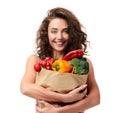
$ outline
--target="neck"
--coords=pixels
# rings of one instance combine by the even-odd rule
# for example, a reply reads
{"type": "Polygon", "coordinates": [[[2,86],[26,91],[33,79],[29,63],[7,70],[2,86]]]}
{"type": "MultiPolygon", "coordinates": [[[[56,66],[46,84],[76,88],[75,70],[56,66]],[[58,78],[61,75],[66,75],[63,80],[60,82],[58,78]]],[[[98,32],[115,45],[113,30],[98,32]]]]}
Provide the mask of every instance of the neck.
{"type": "Polygon", "coordinates": [[[54,58],[57,59],[62,59],[63,57],[63,53],[55,52],[54,53],[54,58]]]}

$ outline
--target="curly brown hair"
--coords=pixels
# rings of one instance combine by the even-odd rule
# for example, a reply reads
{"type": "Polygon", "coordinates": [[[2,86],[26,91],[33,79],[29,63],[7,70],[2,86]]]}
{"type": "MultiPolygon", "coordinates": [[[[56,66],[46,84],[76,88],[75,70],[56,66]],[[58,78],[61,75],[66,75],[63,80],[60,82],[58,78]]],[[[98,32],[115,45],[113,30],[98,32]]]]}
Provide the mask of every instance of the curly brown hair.
{"type": "Polygon", "coordinates": [[[43,58],[50,56],[48,57],[53,57],[53,55],[52,50],[53,50],[50,44],[49,45],[48,36],[48,26],[52,19],[58,18],[62,18],[62,19],[66,20],[66,21],[68,25],[69,37],[70,37],[69,40],[68,44],[64,52],[64,54],[66,54],[71,51],[74,50],[79,49],[83,49],[85,53],[87,46],[87,34],[82,30],[83,26],[82,25],[77,18],[72,12],[67,9],[59,7],[51,9],[47,13],[47,15],[42,22],[37,32],[36,43],[36,45],[37,53],[40,58],[41,59],[45,59],[43,58]]]}

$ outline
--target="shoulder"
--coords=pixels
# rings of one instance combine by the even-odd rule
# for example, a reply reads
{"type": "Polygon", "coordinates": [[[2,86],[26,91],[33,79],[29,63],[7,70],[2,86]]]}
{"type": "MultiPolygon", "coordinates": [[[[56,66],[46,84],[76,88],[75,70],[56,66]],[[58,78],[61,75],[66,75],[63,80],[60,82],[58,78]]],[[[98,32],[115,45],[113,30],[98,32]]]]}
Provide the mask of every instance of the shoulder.
{"type": "Polygon", "coordinates": [[[30,62],[36,63],[40,61],[40,58],[36,55],[32,54],[30,55],[29,55],[27,59],[27,63],[30,62]]]}
{"type": "Polygon", "coordinates": [[[86,58],[87,62],[90,64],[92,64],[92,61],[88,58],[86,58]]]}
{"type": "MultiPolygon", "coordinates": [[[[94,68],[92,62],[89,58],[86,58],[86,59],[89,64],[89,74],[92,78],[94,75],[94,68]]],[[[89,78],[90,78],[90,77],[89,76],[89,78]]]]}
{"type": "Polygon", "coordinates": [[[86,58],[86,59],[89,64],[89,68],[92,69],[93,69],[93,65],[91,60],[88,58],[86,58]]]}

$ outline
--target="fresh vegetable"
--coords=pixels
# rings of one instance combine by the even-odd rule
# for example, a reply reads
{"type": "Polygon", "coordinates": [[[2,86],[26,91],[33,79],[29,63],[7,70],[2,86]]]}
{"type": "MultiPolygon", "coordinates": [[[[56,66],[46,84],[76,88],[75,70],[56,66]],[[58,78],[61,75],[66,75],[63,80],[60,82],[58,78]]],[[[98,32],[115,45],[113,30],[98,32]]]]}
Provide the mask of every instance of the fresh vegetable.
{"type": "Polygon", "coordinates": [[[78,58],[72,58],[74,59],[70,60],[70,64],[73,66],[74,70],[74,72],[72,73],[80,75],[87,74],[88,74],[89,70],[89,64],[86,59],[87,58],[80,58],[82,59],[78,58]]]}
{"type": "Polygon", "coordinates": [[[82,58],[84,54],[83,50],[79,49],[77,50],[75,50],[71,51],[65,55],[62,59],[65,60],[69,61],[70,60],[74,58],[82,58]]]}
{"type": "Polygon", "coordinates": [[[68,61],[64,60],[55,60],[52,65],[52,67],[53,71],[64,72],[69,72],[71,69],[71,65],[68,61]]]}
{"type": "Polygon", "coordinates": [[[39,63],[38,63],[34,65],[34,68],[36,72],[39,72],[41,69],[41,67],[39,63]]]}
{"type": "Polygon", "coordinates": [[[52,65],[51,64],[55,61],[54,58],[48,57],[44,58],[46,59],[41,60],[36,64],[34,66],[35,71],[40,72],[40,71],[42,67],[48,69],[48,70],[52,70],[52,65]]]}
{"type": "Polygon", "coordinates": [[[45,68],[49,70],[52,70],[52,64],[55,60],[55,59],[50,57],[46,57],[45,59],[46,63],[45,68]]]}

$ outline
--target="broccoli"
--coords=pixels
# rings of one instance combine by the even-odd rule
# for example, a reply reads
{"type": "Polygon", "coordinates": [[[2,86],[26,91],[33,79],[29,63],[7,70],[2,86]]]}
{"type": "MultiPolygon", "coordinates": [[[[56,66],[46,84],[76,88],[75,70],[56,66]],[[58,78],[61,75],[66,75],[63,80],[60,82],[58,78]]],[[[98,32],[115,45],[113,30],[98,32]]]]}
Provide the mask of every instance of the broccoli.
{"type": "Polygon", "coordinates": [[[74,67],[74,73],[79,75],[88,74],[89,70],[89,64],[86,59],[87,58],[80,58],[82,59],[78,58],[72,58],[74,59],[70,60],[70,64],[74,67]]]}

